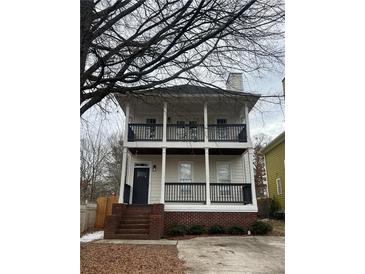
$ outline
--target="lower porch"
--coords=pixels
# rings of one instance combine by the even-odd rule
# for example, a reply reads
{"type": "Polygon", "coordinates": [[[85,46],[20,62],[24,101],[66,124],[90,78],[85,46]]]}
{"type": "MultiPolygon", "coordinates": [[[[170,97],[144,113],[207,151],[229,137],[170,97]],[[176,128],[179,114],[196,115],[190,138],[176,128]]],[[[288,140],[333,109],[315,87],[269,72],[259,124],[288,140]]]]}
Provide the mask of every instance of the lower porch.
{"type": "Polygon", "coordinates": [[[252,162],[250,153],[247,149],[244,153],[237,155],[209,155],[209,150],[204,154],[167,154],[165,148],[165,155],[162,149],[162,155],[141,154],[128,152],[125,173],[125,181],[121,188],[120,203],[133,204],[164,204],[166,211],[227,212],[257,212],[257,208],[253,177],[252,162]]]}

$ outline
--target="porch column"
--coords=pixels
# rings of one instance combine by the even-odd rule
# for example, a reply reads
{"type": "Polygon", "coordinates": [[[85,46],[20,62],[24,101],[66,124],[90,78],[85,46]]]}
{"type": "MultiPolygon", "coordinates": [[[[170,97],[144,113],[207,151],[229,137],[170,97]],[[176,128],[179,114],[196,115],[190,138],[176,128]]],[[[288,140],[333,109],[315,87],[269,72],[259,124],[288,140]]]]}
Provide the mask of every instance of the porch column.
{"type": "Polygon", "coordinates": [[[167,104],[165,101],[163,104],[163,143],[166,143],[167,129],[167,104]]]}
{"type": "Polygon", "coordinates": [[[165,184],[165,180],[166,166],[166,147],[163,147],[162,150],[162,157],[161,174],[161,186],[160,199],[160,203],[164,203],[165,184]]]}
{"type": "Polygon", "coordinates": [[[204,105],[204,140],[206,144],[208,141],[208,117],[207,106],[207,102],[205,102],[204,105]]]}
{"type": "Polygon", "coordinates": [[[249,120],[249,110],[247,104],[245,104],[245,118],[246,126],[247,142],[250,143],[251,143],[250,131],[249,120]]]}
{"type": "Polygon", "coordinates": [[[251,148],[249,148],[247,154],[248,152],[248,159],[250,171],[250,179],[252,195],[252,204],[255,206],[257,206],[256,194],[255,185],[254,175],[253,160],[253,149],[251,148]]]}
{"type": "Polygon", "coordinates": [[[121,181],[120,185],[119,198],[118,202],[121,203],[125,202],[124,201],[124,190],[126,175],[127,157],[127,153],[128,147],[127,149],[128,134],[129,114],[130,110],[129,103],[128,101],[126,107],[125,120],[125,124],[123,140],[123,154],[121,172],[121,181]]]}
{"type": "Polygon", "coordinates": [[[210,186],[209,169],[209,148],[205,148],[205,168],[206,186],[206,204],[209,205],[210,205],[210,186]]]}

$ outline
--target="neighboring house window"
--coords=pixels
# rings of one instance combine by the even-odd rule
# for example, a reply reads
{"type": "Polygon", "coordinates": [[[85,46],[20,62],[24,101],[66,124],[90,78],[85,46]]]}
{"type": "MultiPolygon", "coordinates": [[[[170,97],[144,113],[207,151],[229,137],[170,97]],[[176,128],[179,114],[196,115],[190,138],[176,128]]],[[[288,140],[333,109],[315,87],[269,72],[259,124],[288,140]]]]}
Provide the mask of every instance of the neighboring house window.
{"type": "MultiPolygon", "coordinates": [[[[156,136],[156,127],[154,126],[147,126],[146,129],[146,136],[147,138],[145,139],[154,139],[156,136]]],[[[151,124],[156,124],[156,119],[146,119],[146,124],[150,125],[151,124]]]]}
{"type": "MultiPolygon", "coordinates": [[[[218,183],[225,184],[227,184],[231,183],[231,172],[230,163],[217,163],[217,179],[218,183]]],[[[220,186],[219,187],[219,191],[220,195],[230,195],[231,193],[231,188],[227,186],[222,185],[220,186]]]]}
{"type": "MultiPolygon", "coordinates": [[[[179,181],[183,183],[191,183],[193,178],[192,176],[193,174],[193,167],[192,163],[184,162],[180,163],[179,164],[179,181]]],[[[185,194],[191,194],[191,192],[192,190],[190,185],[182,185],[181,188],[181,192],[185,194]]]]}
{"type": "Polygon", "coordinates": [[[276,180],[277,194],[280,195],[282,194],[282,191],[281,178],[277,178],[276,180]]]}

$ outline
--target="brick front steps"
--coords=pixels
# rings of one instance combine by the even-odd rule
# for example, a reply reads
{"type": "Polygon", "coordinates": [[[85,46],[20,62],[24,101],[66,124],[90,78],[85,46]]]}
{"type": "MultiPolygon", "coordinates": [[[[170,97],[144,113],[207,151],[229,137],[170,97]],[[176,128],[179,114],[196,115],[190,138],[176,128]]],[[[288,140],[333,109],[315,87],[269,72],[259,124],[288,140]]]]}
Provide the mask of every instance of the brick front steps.
{"type": "Polygon", "coordinates": [[[160,239],[163,232],[163,213],[164,208],[163,204],[141,205],[113,204],[112,215],[107,217],[106,222],[104,235],[104,239],[160,239]]]}

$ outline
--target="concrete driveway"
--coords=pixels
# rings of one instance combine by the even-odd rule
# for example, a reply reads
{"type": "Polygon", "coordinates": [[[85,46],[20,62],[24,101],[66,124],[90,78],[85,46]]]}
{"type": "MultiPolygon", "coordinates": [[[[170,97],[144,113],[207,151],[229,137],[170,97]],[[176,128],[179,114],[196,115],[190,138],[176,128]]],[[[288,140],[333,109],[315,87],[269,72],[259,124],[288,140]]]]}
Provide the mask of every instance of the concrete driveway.
{"type": "Polygon", "coordinates": [[[284,237],[272,236],[250,236],[246,237],[232,236],[225,236],[223,237],[199,237],[189,240],[178,241],[177,245],[179,258],[185,261],[187,268],[187,273],[250,273],[254,272],[267,273],[284,273],[285,269],[284,264],[284,258],[285,254],[284,247],[284,237]]]}

